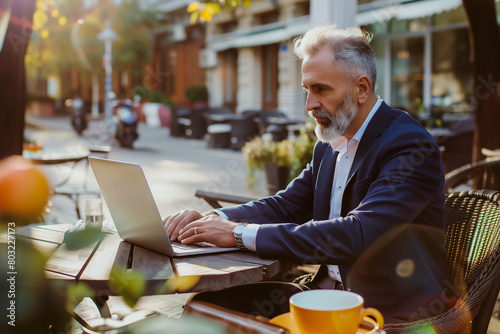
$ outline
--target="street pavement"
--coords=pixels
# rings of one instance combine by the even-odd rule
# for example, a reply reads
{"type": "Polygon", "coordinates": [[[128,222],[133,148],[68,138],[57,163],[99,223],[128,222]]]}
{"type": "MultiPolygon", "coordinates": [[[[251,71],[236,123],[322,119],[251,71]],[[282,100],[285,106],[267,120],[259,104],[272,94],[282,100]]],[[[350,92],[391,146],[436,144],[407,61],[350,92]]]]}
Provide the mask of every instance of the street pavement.
{"type": "MultiPolygon", "coordinates": [[[[132,149],[123,148],[107,134],[104,120],[90,120],[88,129],[79,137],[71,126],[69,117],[64,116],[45,118],[28,115],[25,135],[46,147],[57,147],[69,145],[82,145],[86,146],[107,144],[113,146],[108,158],[112,159],[137,163],[142,166],[161,215],[163,217],[180,210],[192,208],[202,211],[212,209],[206,202],[194,196],[196,189],[254,197],[265,195],[265,187],[262,174],[255,190],[249,191],[246,186],[247,168],[244,161],[242,152],[225,149],[208,149],[206,140],[199,140],[171,137],[167,127],[150,127],[145,123],[140,123],[138,128],[139,136],[132,149]]],[[[52,196],[54,212],[61,214],[61,219],[54,218],[56,223],[67,223],[76,218],[73,202],[63,196],[52,196]]],[[[93,173],[84,162],[80,162],[72,172],[69,183],[77,185],[87,182],[89,188],[98,189],[93,173]]],[[[68,166],[54,165],[42,167],[54,184],[70,171],[68,166]]],[[[83,213],[84,202],[87,197],[82,197],[79,205],[83,213]]],[[[109,211],[105,210],[105,218],[109,218],[109,211]]]]}

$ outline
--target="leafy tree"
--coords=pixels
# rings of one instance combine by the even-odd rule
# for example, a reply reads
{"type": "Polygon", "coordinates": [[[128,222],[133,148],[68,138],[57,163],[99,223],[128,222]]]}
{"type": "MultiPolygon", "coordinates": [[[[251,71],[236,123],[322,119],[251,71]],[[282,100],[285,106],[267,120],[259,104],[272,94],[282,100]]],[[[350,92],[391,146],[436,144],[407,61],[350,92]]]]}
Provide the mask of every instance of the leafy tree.
{"type": "Polygon", "coordinates": [[[113,43],[113,68],[123,70],[130,70],[132,78],[132,85],[134,86],[142,82],[144,75],[144,67],[148,64],[153,52],[150,30],[156,27],[160,24],[156,17],[156,13],[151,11],[145,11],[141,10],[137,0],[125,2],[112,14],[113,19],[112,24],[113,30],[118,34],[119,39],[113,43]]]}

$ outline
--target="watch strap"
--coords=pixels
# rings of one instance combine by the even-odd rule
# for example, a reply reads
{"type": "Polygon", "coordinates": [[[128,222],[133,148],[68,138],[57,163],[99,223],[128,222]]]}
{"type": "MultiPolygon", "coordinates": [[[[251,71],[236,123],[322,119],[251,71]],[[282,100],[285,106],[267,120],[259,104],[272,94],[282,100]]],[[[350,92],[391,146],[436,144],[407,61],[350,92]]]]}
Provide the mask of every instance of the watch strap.
{"type": "Polygon", "coordinates": [[[248,225],[247,223],[243,223],[243,224],[238,225],[233,231],[235,242],[238,248],[242,250],[247,250],[247,249],[244,245],[242,238],[242,233],[238,231],[238,227],[242,225],[244,226],[248,225]]]}

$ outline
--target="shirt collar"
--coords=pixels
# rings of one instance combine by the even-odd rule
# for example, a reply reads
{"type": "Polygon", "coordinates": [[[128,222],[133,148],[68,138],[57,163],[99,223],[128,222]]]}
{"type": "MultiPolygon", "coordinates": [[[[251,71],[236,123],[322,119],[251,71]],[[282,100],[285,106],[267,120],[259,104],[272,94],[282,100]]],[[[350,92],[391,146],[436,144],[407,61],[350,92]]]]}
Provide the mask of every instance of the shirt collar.
{"type": "Polygon", "coordinates": [[[359,143],[369,123],[373,117],[375,113],[379,108],[382,102],[382,101],[378,95],[376,102],[370,111],[368,115],[363,123],[349,143],[348,144],[346,139],[343,135],[335,141],[331,145],[334,150],[342,153],[347,151],[348,147],[355,141],[359,143]]]}

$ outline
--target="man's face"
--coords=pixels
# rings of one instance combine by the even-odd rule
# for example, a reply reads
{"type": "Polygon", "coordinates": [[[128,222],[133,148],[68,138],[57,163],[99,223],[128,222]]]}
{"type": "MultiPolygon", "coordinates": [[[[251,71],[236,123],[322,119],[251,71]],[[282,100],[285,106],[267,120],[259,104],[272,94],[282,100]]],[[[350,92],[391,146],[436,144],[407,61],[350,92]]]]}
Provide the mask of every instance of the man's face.
{"type": "Polygon", "coordinates": [[[333,53],[329,47],[325,47],[313,56],[306,56],[303,61],[302,68],[302,83],[303,87],[308,93],[305,107],[311,117],[315,118],[316,124],[316,134],[321,141],[332,143],[345,133],[358,111],[358,106],[353,97],[352,90],[352,83],[346,79],[344,75],[333,65],[332,61],[333,53]]]}

